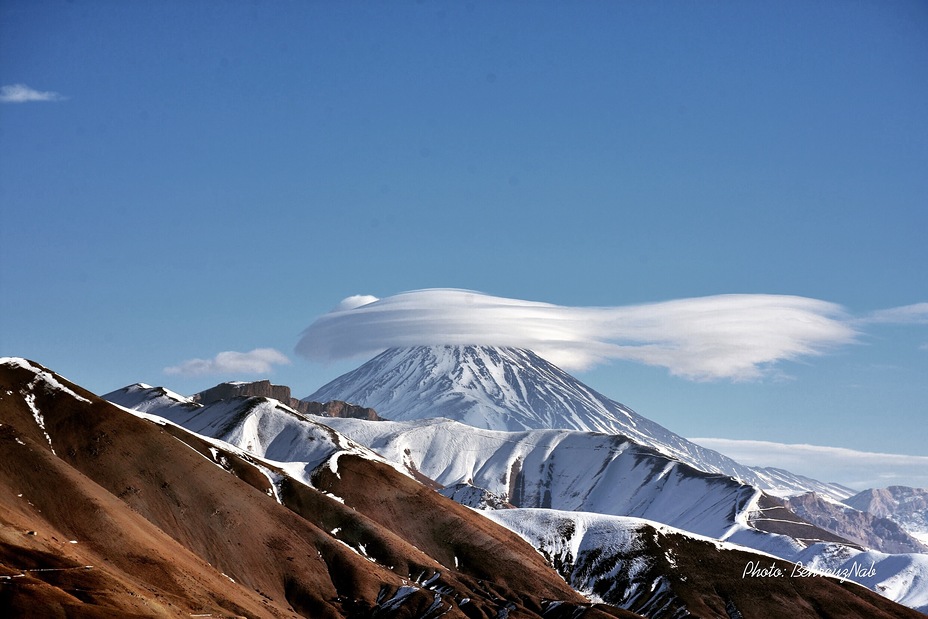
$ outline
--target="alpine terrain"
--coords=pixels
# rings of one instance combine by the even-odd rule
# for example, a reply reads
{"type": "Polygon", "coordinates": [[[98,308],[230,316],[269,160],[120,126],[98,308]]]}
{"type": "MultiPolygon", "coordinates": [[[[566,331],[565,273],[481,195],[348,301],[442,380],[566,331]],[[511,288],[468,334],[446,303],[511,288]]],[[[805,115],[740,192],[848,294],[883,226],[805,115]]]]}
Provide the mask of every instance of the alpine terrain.
{"type": "Polygon", "coordinates": [[[700,469],[644,442],[621,434],[561,429],[507,431],[480,429],[447,419],[389,421],[341,402],[295,407],[264,394],[288,393],[268,384],[233,383],[187,397],[162,387],[135,384],[99,397],[32,361],[0,358],[0,614],[7,616],[68,617],[187,617],[191,616],[472,618],[725,617],[919,617],[928,607],[928,554],[890,554],[864,548],[798,517],[782,501],[733,476],[700,469]]]}
{"type": "MultiPolygon", "coordinates": [[[[320,423],[338,433],[344,449],[367,449],[399,470],[436,488],[442,494],[477,509],[502,509],[510,517],[500,520],[545,553],[538,540],[549,535],[529,534],[531,522],[551,522],[533,515],[538,508],[562,514],[599,514],[603,518],[636,518],[635,531],[647,530],[646,522],[669,526],[680,535],[723,542],[746,552],[759,551],[789,562],[800,562],[823,572],[842,574],[894,599],[919,608],[925,606],[928,555],[901,552],[901,545],[881,553],[879,531],[863,531],[873,518],[855,519],[856,527],[833,531],[798,515],[760,483],[780,494],[802,494],[816,489],[833,502],[853,491],[778,471],[754,470],[695,445],[597,393],[528,351],[479,347],[425,347],[387,353],[335,382],[347,385],[349,376],[362,377],[365,385],[378,385],[397,402],[418,406],[422,419],[373,422],[361,419],[304,416],[268,398],[236,398],[204,405],[160,388],[135,385],[104,396],[116,403],[161,415],[193,431],[226,441],[248,452],[286,465],[292,475],[305,478],[322,460],[317,448],[332,444],[317,440],[320,423]],[[572,421],[585,419],[615,428],[610,432],[567,429],[489,430],[426,414],[489,412],[504,421],[508,405],[514,407],[523,424],[541,424],[527,400],[547,411],[546,424],[560,426],[558,411],[568,407],[572,421]],[[427,407],[425,401],[452,403],[427,407]],[[852,539],[840,532],[856,532],[852,539]],[[420,388],[429,398],[417,397],[420,388]]],[[[566,569],[569,562],[562,557],[553,564],[570,583],[593,599],[615,600],[596,593],[612,575],[594,560],[596,577],[589,582],[589,567],[566,569]]],[[[648,609],[629,597],[617,603],[638,613],[648,609]]],[[[337,397],[350,401],[356,397],[346,390],[337,397]]],[[[613,547],[605,535],[592,538],[613,547]]],[[[378,416],[390,398],[382,398],[378,416]]],[[[596,557],[608,549],[590,550],[596,557]]],[[[321,390],[310,398],[328,396],[321,390]]],[[[394,405],[402,413],[406,404],[394,405]]]]}
{"type": "Polygon", "coordinates": [[[736,543],[792,561],[812,562],[827,571],[840,572],[866,561],[879,566],[884,578],[891,573],[894,584],[878,583],[871,577],[850,577],[921,609],[928,609],[928,549],[896,523],[840,503],[855,493],[839,485],[820,482],[779,469],[746,467],[719,453],[698,446],[590,388],[529,350],[480,346],[425,346],[388,350],[311,394],[306,400],[340,399],[371,407],[393,423],[363,424],[350,420],[332,420],[329,425],[410,470],[418,471],[446,486],[442,492],[477,508],[509,504],[521,507],[567,510],[649,519],[697,534],[736,543]],[[815,500],[794,498],[792,511],[787,497],[803,495],[815,500]]]}
{"type": "MultiPolygon", "coordinates": [[[[315,470],[293,477],[280,464],[256,457],[229,444],[192,433],[159,417],[124,409],[106,401],[37,364],[23,359],[0,358],[0,615],[7,617],[421,617],[637,617],[616,607],[594,604],[569,587],[533,548],[509,530],[444,497],[319,425],[305,439],[326,444],[315,452],[321,458],[315,470]]],[[[870,598],[853,596],[868,607],[891,609],[870,598]]]]}
{"type": "Polygon", "coordinates": [[[482,346],[422,346],[388,349],[367,363],[325,385],[304,400],[312,401],[342,400],[375,409],[385,419],[403,421],[442,417],[478,428],[507,431],[543,429],[564,429],[621,435],[704,472],[726,475],[777,494],[813,491],[838,499],[850,497],[854,491],[836,484],[822,483],[781,470],[746,467],[723,455],[695,444],[599,393],[529,350],[482,346]]]}

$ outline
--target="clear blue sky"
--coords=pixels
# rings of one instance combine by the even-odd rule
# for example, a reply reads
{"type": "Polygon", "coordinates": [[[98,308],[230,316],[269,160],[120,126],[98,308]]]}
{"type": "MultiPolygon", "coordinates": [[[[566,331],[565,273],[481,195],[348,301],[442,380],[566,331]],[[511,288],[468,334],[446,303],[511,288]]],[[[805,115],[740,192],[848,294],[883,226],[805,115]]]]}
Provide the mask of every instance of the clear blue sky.
{"type": "MultiPolygon", "coordinates": [[[[140,380],[190,393],[222,381],[263,375],[166,375],[164,368],[227,351],[274,348],[291,358],[268,375],[303,396],[357,363],[315,364],[292,352],[303,328],[351,294],[390,295],[419,288],[452,287],[567,306],[615,306],[727,293],[787,293],[841,304],[852,316],[928,301],[928,8],[925,2],[376,2],[62,2],[6,0],[0,4],[0,84],[6,87],[0,115],[0,354],[29,357],[100,393],[140,380]],[[16,102],[15,85],[24,85],[37,101],[16,102]]],[[[662,368],[617,361],[580,374],[592,386],[684,435],[806,443],[928,456],[928,326],[922,323],[868,326],[858,343],[798,363],[786,362],[762,380],[698,382],[672,376],[662,368]]]]}

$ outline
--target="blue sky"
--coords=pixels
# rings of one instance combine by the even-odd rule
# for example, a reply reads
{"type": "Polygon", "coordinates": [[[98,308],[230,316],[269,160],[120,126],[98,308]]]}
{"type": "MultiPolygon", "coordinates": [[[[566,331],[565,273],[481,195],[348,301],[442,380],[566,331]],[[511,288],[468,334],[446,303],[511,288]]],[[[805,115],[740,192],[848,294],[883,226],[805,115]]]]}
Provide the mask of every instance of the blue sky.
{"type": "MultiPolygon", "coordinates": [[[[0,354],[29,357],[100,393],[140,380],[189,393],[224,380],[259,378],[264,375],[165,373],[189,360],[268,348],[287,356],[290,364],[272,364],[268,376],[304,396],[361,361],[310,362],[293,351],[303,329],[351,295],[385,297],[421,288],[452,287],[569,307],[617,307],[732,293],[792,295],[836,303],[853,319],[928,301],[928,213],[928,8],[923,2],[675,2],[499,3],[31,2],[7,0],[0,9],[0,354]]],[[[645,363],[614,359],[577,374],[601,391],[684,435],[810,444],[927,456],[928,331],[923,314],[902,321],[870,323],[851,345],[776,363],[761,378],[694,380],[645,363]]]]}

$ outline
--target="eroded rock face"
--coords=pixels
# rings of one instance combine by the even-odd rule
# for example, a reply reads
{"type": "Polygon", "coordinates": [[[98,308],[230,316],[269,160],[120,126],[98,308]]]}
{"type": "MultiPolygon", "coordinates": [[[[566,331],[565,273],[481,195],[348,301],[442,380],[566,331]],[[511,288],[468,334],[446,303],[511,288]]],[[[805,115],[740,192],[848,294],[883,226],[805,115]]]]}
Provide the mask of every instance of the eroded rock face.
{"type": "Polygon", "coordinates": [[[380,421],[383,419],[378,416],[374,409],[366,407],[358,406],[337,400],[333,400],[325,403],[306,401],[296,401],[303,407],[296,409],[306,413],[328,417],[351,418],[375,421],[380,421]]]}
{"type": "MultiPolygon", "coordinates": [[[[220,384],[196,394],[191,398],[196,402],[206,405],[222,400],[242,396],[252,396],[272,398],[296,409],[292,402],[291,390],[288,386],[274,385],[268,380],[248,382],[229,382],[220,384]]],[[[298,403],[298,400],[293,400],[298,403]]]]}
{"type": "Polygon", "coordinates": [[[888,553],[926,553],[928,549],[905,531],[898,523],[881,514],[864,511],[825,500],[814,493],[807,493],[786,499],[785,503],[790,510],[814,525],[837,534],[864,547],[888,553]]]}
{"type": "Polygon", "coordinates": [[[373,409],[359,406],[336,400],[325,402],[302,401],[292,397],[290,386],[274,385],[268,380],[249,382],[235,382],[223,383],[194,395],[191,399],[198,403],[205,405],[241,396],[270,398],[275,399],[302,413],[328,417],[352,418],[376,421],[382,420],[373,409]]]}
{"type": "Polygon", "coordinates": [[[875,516],[888,518],[903,526],[907,531],[919,533],[928,533],[928,489],[902,486],[892,486],[881,489],[868,489],[846,500],[845,503],[857,509],[869,512],[875,516]]]}

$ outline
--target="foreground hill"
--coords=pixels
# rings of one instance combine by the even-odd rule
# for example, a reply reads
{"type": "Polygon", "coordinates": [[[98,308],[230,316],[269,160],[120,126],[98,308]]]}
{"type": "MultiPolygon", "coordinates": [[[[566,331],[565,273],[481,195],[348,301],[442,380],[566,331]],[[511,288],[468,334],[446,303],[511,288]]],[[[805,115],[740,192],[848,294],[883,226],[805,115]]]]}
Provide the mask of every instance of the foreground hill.
{"type": "Polygon", "coordinates": [[[285,471],[220,442],[209,440],[160,419],[140,417],[101,399],[36,364],[10,358],[0,360],[0,609],[2,616],[66,617],[237,616],[260,617],[489,617],[636,616],[608,606],[594,606],[569,587],[529,545],[508,530],[443,497],[386,465],[334,449],[331,459],[321,461],[319,474],[325,485],[341,483],[363,496],[370,506],[350,502],[291,478],[285,471]]]}

